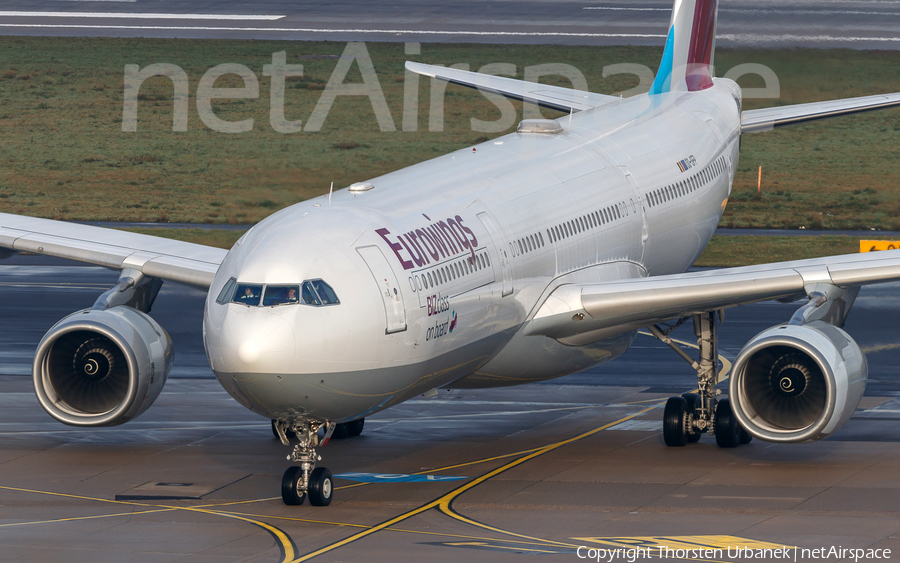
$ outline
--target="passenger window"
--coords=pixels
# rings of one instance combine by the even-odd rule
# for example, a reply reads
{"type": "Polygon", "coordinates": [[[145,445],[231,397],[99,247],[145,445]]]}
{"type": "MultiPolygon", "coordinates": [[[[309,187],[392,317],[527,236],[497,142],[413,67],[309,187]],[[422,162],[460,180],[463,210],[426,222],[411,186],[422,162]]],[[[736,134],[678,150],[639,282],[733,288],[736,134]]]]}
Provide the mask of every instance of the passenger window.
{"type": "Polygon", "coordinates": [[[282,286],[268,285],[267,284],[263,301],[263,306],[272,306],[299,303],[299,285],[286,285],[282,286]]]}
{"type": "Polygon", "coordinates": [[[230,301],[234,291],[236,283],[236,279],[232,277],[226,283],[215,301],[219,304],[224,304],[230,301]]]}
{"type": "Polygon", "coordinates": [[[323,304],[328,305],[341,303],[330,285],[321,280],[314,280],[311,282],[323,304]]]}
{"type": "Polygon", "coordinates": [[[304,282],[302,287],[301,298],[303,303],[316,306],[321,305],[321,303],[317,295],[310,282],[304,282]]]}
{"type": "Polygon", "coordinates": [[[258,306],[262,292],[263,285],[238,284],[232,300],[234,302],[249,306],[258,306]]]}

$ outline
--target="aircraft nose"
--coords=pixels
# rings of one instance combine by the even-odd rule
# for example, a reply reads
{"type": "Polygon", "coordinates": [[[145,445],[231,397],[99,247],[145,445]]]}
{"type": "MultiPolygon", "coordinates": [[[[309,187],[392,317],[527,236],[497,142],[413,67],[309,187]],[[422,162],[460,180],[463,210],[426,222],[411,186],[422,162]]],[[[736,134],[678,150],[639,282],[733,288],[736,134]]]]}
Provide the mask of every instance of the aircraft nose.
{"type": "Polygon", "coordinates": [[[226,315],[219,334],[219,352],[226,372],[233,373],[282,373],[289,372],[295,358],[296,348],[295,335],[290,325],[280,315],[269,310],[251,310],[245,311],[232,311],[226,315]]]}

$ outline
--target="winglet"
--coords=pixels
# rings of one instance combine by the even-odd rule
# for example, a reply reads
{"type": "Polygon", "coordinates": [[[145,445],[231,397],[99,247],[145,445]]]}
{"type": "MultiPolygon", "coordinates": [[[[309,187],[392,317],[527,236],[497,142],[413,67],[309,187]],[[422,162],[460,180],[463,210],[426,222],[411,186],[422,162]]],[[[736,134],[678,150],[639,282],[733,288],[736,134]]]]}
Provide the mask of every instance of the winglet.
{"type": "Polygon", "coordinates": [[[713,86],[712,69],[714,58],[718,0],[676,0],[674,6],[664,54],[659,70],[650,91],[650,95],[661,94],[674,90],[689,91],[700,91],[713,86]]]}

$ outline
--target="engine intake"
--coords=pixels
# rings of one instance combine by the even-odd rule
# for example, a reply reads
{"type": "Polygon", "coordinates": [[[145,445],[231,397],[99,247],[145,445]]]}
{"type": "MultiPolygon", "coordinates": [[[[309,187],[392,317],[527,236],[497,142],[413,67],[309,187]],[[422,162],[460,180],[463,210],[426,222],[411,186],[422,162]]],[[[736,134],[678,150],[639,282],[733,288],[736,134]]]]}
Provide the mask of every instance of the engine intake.
{"type": "Polygon", "coordinates": [[[732,409],[742,427],[753,436],[771,442],[793,443],[814,441],[831,435],[846,423],[857,407],[864,391],[867,377],[867,363],[863,352],[847,333],[831,324],[817,321],[804,325],[784,325],[771,328],[754,337],[740,353],[735,361],[729,388],[732,409]]]}
{"type": "Polygon", "coordinates": [[[170,336],[150,316],[129,307],[119,306],[104,310],[88,309],[74,313],[59,321],[44,337],[38,347],[33,366],[33,376],[36,394],[40,403],[49,414],[63,423],[75,426],[113,426],[129,421],[144,412],[158,398],[170,371],[175,356],[170,336]]]}

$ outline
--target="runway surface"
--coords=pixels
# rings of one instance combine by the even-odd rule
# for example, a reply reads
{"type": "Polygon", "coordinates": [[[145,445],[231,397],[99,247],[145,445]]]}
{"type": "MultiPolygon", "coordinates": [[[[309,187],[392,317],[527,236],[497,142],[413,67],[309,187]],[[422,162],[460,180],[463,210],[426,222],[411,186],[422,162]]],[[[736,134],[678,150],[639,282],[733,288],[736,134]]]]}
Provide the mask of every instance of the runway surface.
{"type": "MultiPolygon", "coordinates": [[[[0,7],[0,34],[15,35],[211,38],[357,41],[395,41],[558,44],[575,45],[663,45],[673,3],[669,0],[608,0],[592,1],[510,0],[482,1],[392,0],[316,2],[279,0],[249,3],[230,0],[185,3],[168,0],[5,0],[0,7]]],[[[717,41],[722,46],[793,47],[834,47],[860,49],[900,49],[900,6],[895,0],[797,0],[790,2],[766,0],[726,0],[721,2],[717,41]]]]}
{"type": "MultiPolygon", "coordinates": [[[[578,546],[613,549],[634,546],[770,546],[888,548],[900,554],[900,396],[898,318],[900,283],[863,289],[846,328],[868,352],[871,380],[862,404],[848,425],[833,438],[812,444],[784,446],[755,442],[732,450],[718,449],[709,436],[686,448],[665,448],[661,436],[661,403],[670,395],[690,390],[695,382],[690,367],[649,336],[639,336],[631,350],[615,362],[555,381],[507,389],[442,393],[436,399],[416,399],[367,419],[363,436],[322,447],[322,463],[340,477],[334,501],[328,508],[283,506],[278,491],[288,449],[273,438],[267,421],[242,408],[223,391],[206,366],[199,333],[203,293],[166,283],[154,307],[153,316],[171,333],[176,345],[176,369],[158,401],[140,418],[120,427],[88,431],[56,424],[36,403],[29,376],[31,352],[44,332],[65,314],[91,305],[99,293],[115,281],[116,273],[47,258],[19,256],[0,264],[0,305],[4,309],[0,363],[0,557],[4,562],[201,561],[361,561],[516,561],[525,556],[576,561],[578,546]]],[[[787,319],[798,305],[766,303],[727,310],[720,355],[729,361],[756,332],[787,319]]],[[[693,335],[680,329],[676,336],[688,344],[693,335]]]]}

